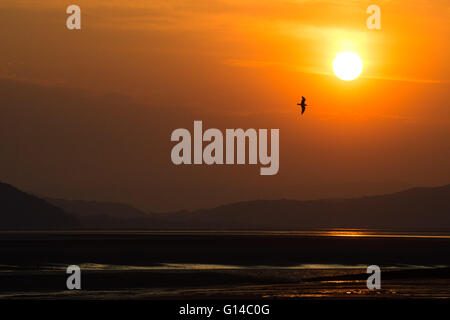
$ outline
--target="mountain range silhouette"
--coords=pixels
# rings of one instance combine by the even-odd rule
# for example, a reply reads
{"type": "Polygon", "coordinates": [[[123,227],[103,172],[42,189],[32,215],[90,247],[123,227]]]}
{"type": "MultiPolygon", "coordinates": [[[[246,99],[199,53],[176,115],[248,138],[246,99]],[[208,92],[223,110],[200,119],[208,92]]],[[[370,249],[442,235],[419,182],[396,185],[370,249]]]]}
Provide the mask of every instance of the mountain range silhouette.
{"type": "Polygon", "coordinates": [[[23,192],[7,184],[0,183],[0,230],[89,229],[137,229],[158,230],[169,229],[192,230],[299,230],[323,228],[363,228],[419,230],[437,229],[442,230],[450,230],[450,185],[438,187],[415,188],[391,194],[347,199],[333,199],[306,201],[288,200],[259,200],[234,203],[201,210],[160,213],[146,213],[128,205],[117,203],[40,198],[23,192]]]}
{"type": "Polygon", "coordinates": [[[30,194],[23,192],[8,184],[0,183],[0,230],[39,230],[70,229],[80,227],[79,221],[73,216],[64,212],[64,210],[51,204],[44,200],[30,194]]]}

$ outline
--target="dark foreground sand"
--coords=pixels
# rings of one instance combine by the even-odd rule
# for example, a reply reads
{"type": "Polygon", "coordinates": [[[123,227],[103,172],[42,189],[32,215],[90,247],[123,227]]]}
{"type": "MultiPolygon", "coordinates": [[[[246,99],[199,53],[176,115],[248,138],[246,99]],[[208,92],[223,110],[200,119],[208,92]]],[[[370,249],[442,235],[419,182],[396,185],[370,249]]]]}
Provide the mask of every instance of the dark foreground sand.
{"type": "Polygon", "coordinates": [[[79,299],[173,299],[308,298],[450,298],[450,239],[440,238],[317,237],[288,235],[180,234],[113,233],[1,233],[0,238],[0,298],[79,299]],[[82,291],[67,291],[65,267],[72,264],[79,265],[82,270],[82,291]],[[374,292],[367,290],[366,283],[367,276],[365,266],[377,263],[382,269],[382,290],[374,292]]]}

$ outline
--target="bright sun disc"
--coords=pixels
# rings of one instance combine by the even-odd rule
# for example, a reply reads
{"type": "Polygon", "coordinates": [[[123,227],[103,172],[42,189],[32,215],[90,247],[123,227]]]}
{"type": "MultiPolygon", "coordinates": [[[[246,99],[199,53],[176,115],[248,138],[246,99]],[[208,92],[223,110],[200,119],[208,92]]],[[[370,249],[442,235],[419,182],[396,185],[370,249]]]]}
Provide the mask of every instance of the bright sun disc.
{"type": "Polygon", "coordinates": [[[359,55],[353,52],[340,52],[336,57],[333,62],[333,70],[337,77],[343,80],[348,81],[356,79],[361,73],[363,68],[363,63],[359,55]]]}

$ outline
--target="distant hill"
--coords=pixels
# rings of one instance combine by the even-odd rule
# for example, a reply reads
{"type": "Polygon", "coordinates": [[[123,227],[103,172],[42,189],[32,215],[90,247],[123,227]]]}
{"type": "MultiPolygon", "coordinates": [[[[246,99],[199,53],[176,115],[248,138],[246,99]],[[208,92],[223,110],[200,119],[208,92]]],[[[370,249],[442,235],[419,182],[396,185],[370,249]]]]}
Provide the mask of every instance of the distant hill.
{"type": "Polygon", "coordinates": [[[61,209],[39,198],[21,191],[10,185],[4,183],[0,183],[0,230],[41,230],[64,229],[70,229],[79,227],[77,219],[66,213],[61,209]]]}
{"type": "Polygon", "coordinates": [[[133,219],[146,218],[148,215],[144,212],[137,209],[129,205],[124,204],[120,203],[104,202],[93,201],[71,200],[57,199],[45,198],[45,200],[54,205],[61,208],[66,212],[74,215],[80,217],[84,217],[96,215],[106,215],[113,218],[122,219],[133,219]]]}
{"type": "Polygon", "coordinates": [[[294,230],[317,228],[381,228],[404,229],[450,229],[450,185],[440,187],[424,188],[416,188],[392,194],[349,199],[339,199],[308,201],[282,200],[263,200],[235,203],[210,209],[187,212],[153,214],[154,219],[170,222],[171,228],[180,229],[233,229],[294,230]]]}
{"type": "Polygon", "coordinates": [[[95,229],[124,229],[128,228],[133,229],[145,227],[145,228],[153,226],[153,221],[148,214],[129,205],[119,203],[77,200],[52,199],[45,198],[48,202],[63,209],[66,212],[76,217],[80,222],[82,228],[95,229]]]}

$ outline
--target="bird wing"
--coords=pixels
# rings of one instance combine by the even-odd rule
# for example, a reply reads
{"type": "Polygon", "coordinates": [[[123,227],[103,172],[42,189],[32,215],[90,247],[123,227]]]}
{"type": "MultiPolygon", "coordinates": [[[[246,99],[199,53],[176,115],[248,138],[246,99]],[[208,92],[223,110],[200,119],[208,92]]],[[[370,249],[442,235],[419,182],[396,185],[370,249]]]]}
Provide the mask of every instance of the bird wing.
{"type": "Polygon", "coordinates": [[[306,99],[305,98],[303,95],[302,98],[301,104],[304,104],[306,99]]]}
{"type": "Polygon", "coordinates": [[[302,107],[302,111],[301,114],[303,114],[304,113],[306,108],[304,107],[306,106],[300,106],[302,107]]]}

